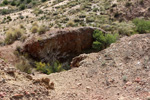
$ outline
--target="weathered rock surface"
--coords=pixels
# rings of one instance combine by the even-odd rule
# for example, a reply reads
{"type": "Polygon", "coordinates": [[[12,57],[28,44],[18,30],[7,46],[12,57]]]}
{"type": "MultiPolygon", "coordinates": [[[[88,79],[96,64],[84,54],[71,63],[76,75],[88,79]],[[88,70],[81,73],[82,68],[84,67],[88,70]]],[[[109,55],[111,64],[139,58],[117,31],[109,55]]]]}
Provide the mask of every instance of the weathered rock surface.
{"type": "Polygon", "coordinates": [[[122,4],[124,5],[120,4],[119,4],[116,10],[116,11],[112,12],[114,13],[115,12],[115,14],[118,13],[118,17],[116,18],[120,17],[118,18],[123,19],[124,18],[129,20],[132,19],[139,17],[143,17],[148,18],[150,17],[150,7],[149,9],[150,1],[148,0],[140,0],[142,1],[136,0],[131,0],[133,1],[125,2],[122,4]],[[128,6],[127,4],[132,4],[128,6]]]}
{"type": "Polygon", "coordinates": [[[26,42],[24,46],[23,51],[28,53],[29,55],[38,60],[42,60],[48,62],[52,62],[50,61],[57,60],[62,61],[62,62],[68,58],[78,54],[82,52],[83,50],[91,48],[93,40],[92,34],[95,29],[96,28],[89,27],[85,27],[83,28],[66,29],[58,30],[53,30],[44,34],[39,36],[35,36],[28,40],[26,42]]]}

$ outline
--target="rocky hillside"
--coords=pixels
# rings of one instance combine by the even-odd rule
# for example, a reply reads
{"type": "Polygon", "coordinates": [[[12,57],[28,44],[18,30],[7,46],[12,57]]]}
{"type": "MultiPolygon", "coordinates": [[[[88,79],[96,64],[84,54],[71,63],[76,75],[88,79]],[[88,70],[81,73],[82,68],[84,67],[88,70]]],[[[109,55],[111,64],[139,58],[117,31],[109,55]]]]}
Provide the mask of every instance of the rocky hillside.
{"type": "Polygon", "coordinates": [[[147,0],[0,0],[0,86],[0,100],[150,100],[150,35],[147,33],[150,33],[150,7],[149,9],[150,2],[147,0]]]}
{"type": "Polygon", "coordinates": [[[146,0],[128,0],[124,1],[124,3],[120,4],[119,4],[115,7],[112,9],[110,10],[113,11],[114,11],[113,13],[114,15],[114,12],[115,12],[116,18],[125,19],[130,20],[137,17],[142,17],[149,18],[150,16],[150,9],[149,4],[150,6],[150,1],[146,0]]]}
{"type": "Polygon", "coordinates": [[[150,56],[149,52],[150,36],[149,34],[145,35],[133,35],[135,36],[121,38],[117,43],[113,44],[108,48],[100,52],[96,53],[87,54],[83,54],[78,57],[74,59],[72,63],[75,61],[79,64],[78,68],[74,68],[71,70],[59,73],[47,75],[36,73],[33,75],[29,75],[21,72],[17,70],[9,65],[4,62],[6,61],[1,60],[1,71],[0,80],[1,78],[0,84],[2,85],[0,94],[0,98],[7,99],[13,98],[28,99],[30,98],[42,100],[42,99],[49,100],[80,100],[80,99],[95,100],[149,100],[150,94],[150,81],[149,77],[150,69],[149,71],[150,64],[149,60],[150,60],[149,56],[150,56]],[[80,61],[76,61],[77,58],[81,58],[84,59],[80,61]],[[46,81],[48,84],[50,79],[50,85],[47,85],[46,81]],[[54,88],[53,86],[54,83],[54,88]]]}

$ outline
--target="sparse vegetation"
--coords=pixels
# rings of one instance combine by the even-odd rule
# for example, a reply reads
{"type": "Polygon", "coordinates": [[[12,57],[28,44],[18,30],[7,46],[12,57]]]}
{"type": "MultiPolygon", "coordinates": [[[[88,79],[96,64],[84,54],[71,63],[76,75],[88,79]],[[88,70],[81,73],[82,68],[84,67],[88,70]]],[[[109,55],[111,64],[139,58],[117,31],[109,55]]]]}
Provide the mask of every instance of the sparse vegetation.
{"type": "Polygon", "coordinates": [[[93,37],[95,40],[93,43],[92,47],[97,50],[102,50],[108,47],[109,46],[111,45],[109,44],[116,42],[117,38],[118,38],[118,34],[105,34],[101,31],[97,30],[95,30],[93,34],[93,37]]]}
{"type": "Polygon", "coordinates": [[[33,33],[37,33],[38,31],[38,26],[32,26],[31,31],[33,33]]]}
{"type": "Polygon", "coordinates": [[[19,40],[23,35],[25,31],[23,29],[19,28],[13,29],[15,28],[13,28],[9,29],[7,32],[6,30],[6,35],[5,42],[6,44],[10,44],[14,42],[15,40],[19,40]]]}
{"type": "Polygon", "coordinates": [[[43,25],[39,27],[38,33],[40,34],[44,34],[45,33],[47,29],[46,30],[46,26],[43,25]]]}
{"type": "Polygon", "coordinates": [[[50,74],[52,73],[64,71],[64,69],[63,69],[61,64],[57,61],[55,62],[53,63],[55,64],[50,65],[49,63],[45,64],[47,63],[37,62],[36,63],[36,68],[37,70],[43,72],[41,73],[50,74]]]}
{"type": "Polygon", "coordinates": [[[23,72],[25,72],[29,74],[31,73],[31,69],[32,67],[26,59],[22,60],[18,63],[16,64],[16,68],[23,72]]]}
{"type": "Polygon", "coordinates": [[[5,100],[9,99],[13,100],[20,99],[34,100],[39,99],[44,100],[55,99],[53,100],[62,99],[89,99],[97,99],[122,100],[120,99],[132,100],[136,99],[143,100],[150,100],[149,94],[149,72],[150,66],[149,39],[149,34],[144,33],[150,33],[150,4],[149,0],[0,0],[0,75],[0,82],[1,86],[0,91],[0,100],[5,100]],[[138,35],[130,36],[139,33],[145,35],[138,35]],[[54,89],[54,84],[56,89],[52,91],[48,89],[54,89]],[[94,29],[100,29],[93,32],[94,29]],[[119,39],[118,43],[114,43],[119,39]],[[107,94],[112,93],[112,96],[107,94]],[[101,90],[106,90],[102,92],[101,90]],[[87,28],[80,28],[85,27],[87,28]],[[64,71],[69,70],[71,71],[64,71]]]}
{"type": "Polygon", "coordinates": [[[150,32],[150,20],[139,19],[137,18],[133,20],[133,22],[136,26],[136,31],[140,33],[145,33],[150,32]]]}

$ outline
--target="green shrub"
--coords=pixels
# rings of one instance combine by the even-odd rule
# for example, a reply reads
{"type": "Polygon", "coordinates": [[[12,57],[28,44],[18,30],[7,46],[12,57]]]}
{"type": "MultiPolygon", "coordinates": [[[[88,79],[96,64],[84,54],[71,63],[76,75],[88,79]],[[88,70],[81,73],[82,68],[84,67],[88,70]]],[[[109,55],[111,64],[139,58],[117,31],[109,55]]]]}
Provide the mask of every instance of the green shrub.
{"type": "Polygon", "coordinates": [[[32,5],[34,6],[38,3],[36,1],[32,1],[32,5]]]}
{"type": "Polygon", "coordinates": [[[43,73],[48,74],[48,75],[52,73],[64,71],[64,69],[63,69],[61,64],[57,61],[55,63],[51,65],[49,63],[45,64],[47,63],[37,62],[36,63],[36,68],[37,70],[42,72],[43,73]]]}
{"type": "Polygon", "coordinates": [[[16,2],[13,0],[11,3],[12,6],[16,6],[16,2]]]}
{"type": "Polygon", "coordinates": [[[97,50],[102,50],[108,47],[109,46],[111,45],[109,44],[116,42],[118,35],[119,34],[113,34],[115,35],[111,34],[105,34],[101,31],[97,30],[95,30],[93,34],[93,37],[95,40],[93,43],[92,47],[97,50]]]}
{"type": "Polygon", "coordinates": [[[29,3],[33,0],[26,0],[27,3],[29,3]]]}
{"type": "Polygon", "coordinates": [[[19,7],[20,10],[24,10],[26,8],[25,4],[21,4],[19,7]]]}
{"type": "Polygon", "coordinates": [[[136,31],[140,33],[145,33],[150,32],[150,20],[139,19],[137,18],[133,20],[133,22],[136,26],[136,31]]]}
{"type": "Polygon", "coordinates": [[[8,9],[3,9],[1,11],[0,9],[0,13],[3,15],[8,14],[12,11],[8,9]]]}
{"type": "Polygon", "coordinates": [[[44,2],[48,0],[46,0],[41,0],[41,2],[44,2]]]}
{"type": "Polygon", "coordinates": [[[6,0],[4,0],[3,3],[4,5],[8,5],[9,2],[6,0]]]}

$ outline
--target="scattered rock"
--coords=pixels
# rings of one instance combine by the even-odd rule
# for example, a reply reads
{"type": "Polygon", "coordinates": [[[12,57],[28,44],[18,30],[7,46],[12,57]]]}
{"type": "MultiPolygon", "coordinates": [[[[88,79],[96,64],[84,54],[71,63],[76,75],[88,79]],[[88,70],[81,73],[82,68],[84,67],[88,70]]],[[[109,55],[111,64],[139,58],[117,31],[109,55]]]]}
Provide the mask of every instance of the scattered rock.
{"type": "Polygon", "coordinates": [[[50,80],[49,78],[42,78],[42,82],[47,83],[45,84],[49,84],[50,80]]]}
{"type": "Polygon", "coordinates": [[[141,80],[138,76],[135,80],[136,83],[137,81],[137,83],[141,82],[141,80]]]}
{"type": "Polygon", "coordinates": [[[86,55],[82,55],[84,54],[81,55],[74,58],[73,59],[70,66],[73,68],[74,67],[79,67],[80,66],[80,62],[86,58],[88,56],[86,55]]]}
{"type": "Polygon", "coordinates": [[[77,83],[77,85],[78,87],[82,85],[82,83],[77,83]]]}
{"type": "Polygon", "coordinates": [[[146,100],[150,100],[150,96],[147,96],[146,100]]]}
{"type": "Polygon", "coordinates": [[[0,98],[3,98],[5,95],[6,94],[1,92],[0,94],[0,98]]]}
{"type": "Polygon", "coordinates": [[[88,86],[86,88],[87,91],[91,90],[91,88],[92,87],[88,86]]]}
{"type": "Polygon", "coordinates": [[[26,77],[31,80],[33,79],[31,75],[27,75],[26,77]]]}
{"type": "Polygon", "coordinates": [[[131,86],[132,84],[132,82],[127,82],[126,84],[127,86],[131,86]]]}
{"type": "Polygon", "coordinates": [[[16,94],[12,96],[12,98],[17,99],[21,98],[25,95],[20,94],[16,94]]]}

